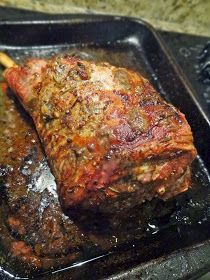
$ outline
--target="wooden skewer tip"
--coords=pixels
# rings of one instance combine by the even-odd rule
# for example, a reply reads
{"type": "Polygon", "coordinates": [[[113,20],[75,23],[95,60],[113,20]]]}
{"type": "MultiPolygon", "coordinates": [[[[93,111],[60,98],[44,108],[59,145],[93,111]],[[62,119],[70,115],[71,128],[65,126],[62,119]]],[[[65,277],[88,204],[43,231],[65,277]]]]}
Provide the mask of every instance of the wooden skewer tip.
{"type": "Polygon", "coordinates": [[[1,63],[4,67],[8,68],[13,67],[17,67],[17,64],[6,54],[2,52],[0,52],[0,65],[1,63]]]}

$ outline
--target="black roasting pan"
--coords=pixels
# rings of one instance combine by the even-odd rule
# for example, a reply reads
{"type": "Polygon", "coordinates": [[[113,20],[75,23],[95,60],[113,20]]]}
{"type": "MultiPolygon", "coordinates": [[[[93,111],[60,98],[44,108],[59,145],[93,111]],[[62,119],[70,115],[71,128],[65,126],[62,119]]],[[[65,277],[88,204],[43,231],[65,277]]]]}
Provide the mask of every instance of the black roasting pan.
{"type": "MultiPolygon", "coordinates": [[[[2,8],[0,12],[1,19],[0,24],[0,51],[5,51],[19,63],[26,58],[32,56],[48,56],[53,53],[64,52],[77,52],[88,57],[98,60],[106,60],[116,65],[128,67],[138,71],[147,77],[164,98],[176,106],[185,114],[194,134],[195,144],[199,154],[192,167],[193,178],[192,189],[167,203],[157,202],[162,204],[163,214],[151,213],[152,211],[146,203],[148,218],[143,237],[139,238],[139,230],[131,226],[130,230],[135,232],[133,239],[118,245],[113,246],[110,250],[89,253],[87,250],[79,261],[47,271],[24,271],[19,264],[10,263],[10,254],[4,252],[3,235],[0,236],[0,278],[5,280],[14,279],[54,279],[58,280],[81,279],[175,279],[195,279],[210,268],[210,179],[209,175],[210,169],[210,121],[203,111],[192,89],[181,70],[155,30],[149,25],[141,20],[124,17],[99,15],[50,15],[30,13],[26,15],[25,12],[2,8]]],[[[141,210],[137,216],[141,220],[141,210]]],[[[4,185],[0,180],[0,188],[4,185]]]]}

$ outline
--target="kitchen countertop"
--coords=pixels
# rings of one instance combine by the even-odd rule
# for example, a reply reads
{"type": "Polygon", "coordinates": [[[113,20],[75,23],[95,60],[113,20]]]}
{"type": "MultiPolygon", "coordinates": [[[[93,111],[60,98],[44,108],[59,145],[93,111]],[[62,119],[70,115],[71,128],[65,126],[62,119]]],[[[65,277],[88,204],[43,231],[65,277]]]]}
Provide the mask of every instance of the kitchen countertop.
{"type": "Polygon", "coordinates": [[[105,13],[130,16],[136,17],[140,17],[150,23],[155,27],[159,29],[199,35],[210,36],[210,0],[157,0],[153,1],[141,0],[85,0],[53,0],[55,1],[47,0],[0,0],[0,6],[2,6],[27,9],[35,11],[39,11],[53,13],[105,13]]]}

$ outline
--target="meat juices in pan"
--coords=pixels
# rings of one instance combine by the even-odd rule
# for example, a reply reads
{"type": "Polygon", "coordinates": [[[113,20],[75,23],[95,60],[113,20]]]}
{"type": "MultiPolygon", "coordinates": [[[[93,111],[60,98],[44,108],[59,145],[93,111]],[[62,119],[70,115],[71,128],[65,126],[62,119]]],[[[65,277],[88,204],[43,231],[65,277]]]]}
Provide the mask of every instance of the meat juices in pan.
{"type": "Polygon", "coordinates": [[[66,55],[60,55],[48,60],[36,59],[30,59],[24,66],[7,69],[4,74],[9,85],[16,94],[27,111],[33,119],[58,186],[59,197],[64,209],[97,210],[107,213],[120,211],[126,208],[131,208],[155,197],[160,197],[165,200],[187,190],[190,184],[190,165],[196,154],[191,129],[183,114],[177,109],[163,100],[149,82],[139,74],[124,68],[118,68],[106,63],[97,63],[66,55]]]}

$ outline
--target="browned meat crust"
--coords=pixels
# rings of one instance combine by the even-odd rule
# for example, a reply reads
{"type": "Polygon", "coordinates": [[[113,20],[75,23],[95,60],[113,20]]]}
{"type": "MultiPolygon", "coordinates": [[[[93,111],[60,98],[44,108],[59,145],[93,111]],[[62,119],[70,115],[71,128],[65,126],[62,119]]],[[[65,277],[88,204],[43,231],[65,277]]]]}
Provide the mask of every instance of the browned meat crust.
{"type": "Polygon", "coordinates": [[[110,212],[133,206],[156,196],[167,199],[188,189],[190,181],[189,166],[196,154],[191,130],[184,116],[180,111],[164,101],[147,80],[140,75],[124,68],[118,68],[106,63],[96,63],[65,55],[46,60],[31,59],[22,67],[8,69],[5,73],[6,79],[32,117],[45,149],[46,154],[58,184],[58,190],[61,202],[65,208],[96,209],[110,212]]]}

